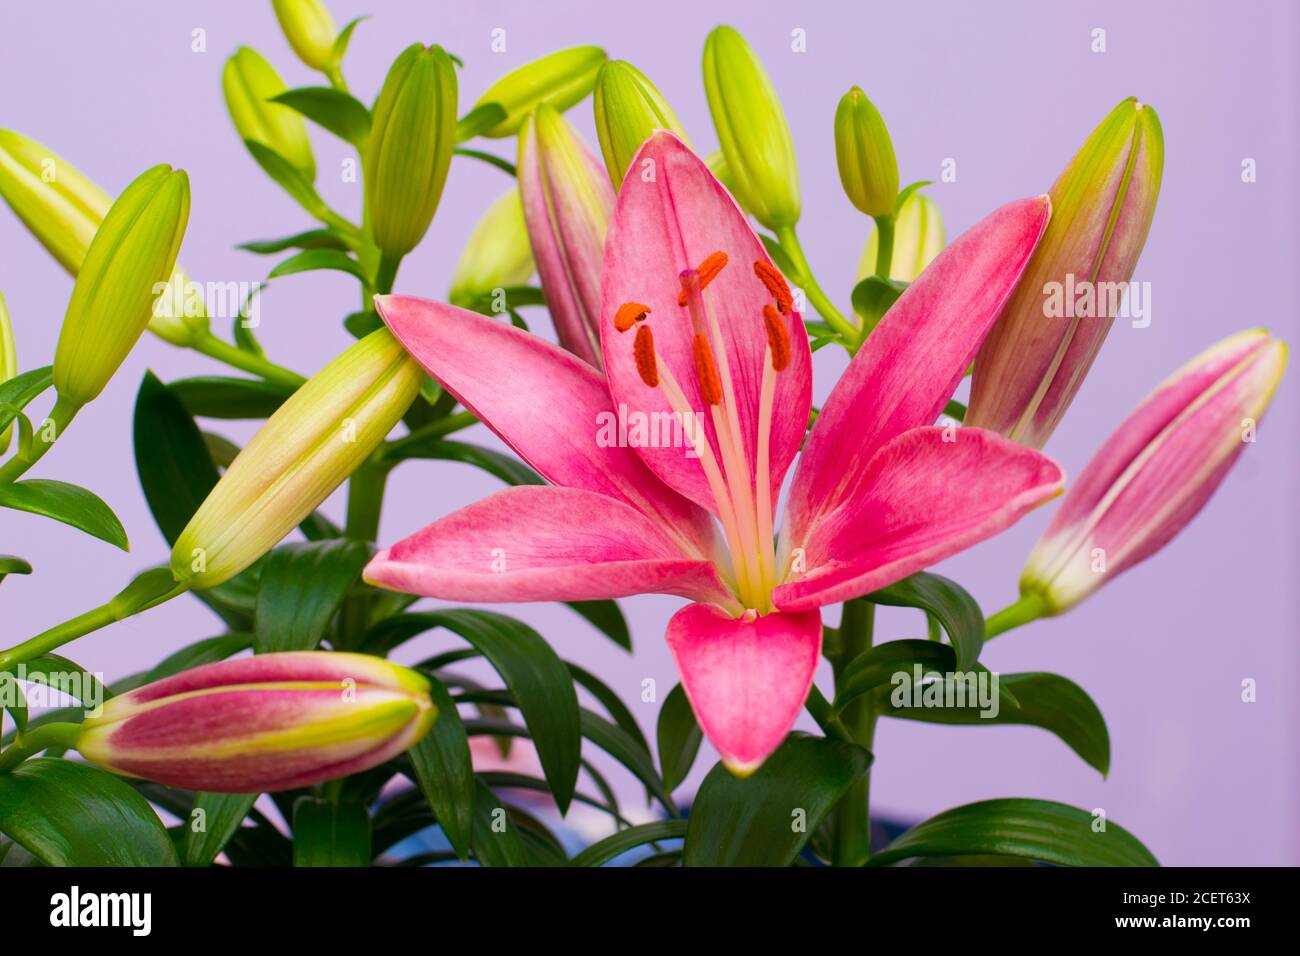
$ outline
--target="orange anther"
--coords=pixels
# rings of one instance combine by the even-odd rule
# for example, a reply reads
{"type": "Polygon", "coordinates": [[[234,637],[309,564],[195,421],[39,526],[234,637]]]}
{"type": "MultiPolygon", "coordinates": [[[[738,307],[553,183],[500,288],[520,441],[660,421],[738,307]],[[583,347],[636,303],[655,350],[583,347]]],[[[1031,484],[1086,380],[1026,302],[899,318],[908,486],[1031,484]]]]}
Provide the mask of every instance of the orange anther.
{"type": "Polygon", "coordinates": [[[653,389],[659,385],[659,378],[652,331],[648,325],[640,325],[637,329],[633,349],[637,370],[643,382],[653,389]]]}
{"type": "MultiPolygon", "coordinates": [[[[726,253],[719,251],[715,251],[705,258],[696,270],[699,276],[700,290],[704,289],[728,263],[728,257],[726,253]]],[[[678,305],[684,307],[687,303],[687,293],[683,288],[678,297],[678,305]]]]}
{"type": "Polygon", "coordinates": [[[788,365],[791,355],[791,341],[787,321],[771,304],[763,306],[763,316],[768,344],[771,354],[772,368],[779,373],[788,365]]]}
{"type": "Polygon", "coordinates": [[[693,341],[694,364],[701,396],[709,405],[719,405],[722,400],[722,392],[721,381],[710,345],[705,336],[696,334],[693,341]]]}
{"type": "Polygon", "coordinates": [[[636,323],[644,320],[651,310],[645,304],[634,302],[628,302],[621,305],[616,312],[614,319],[615,328],[620,332],[626,332],[636,323]]]}
{"type": "Polygon", "coordinates": [[[793,298],[788,284],[779,271],[769,262],[765,260],[755,261],[753,268],[756,275],[763,283],[771,296],[775,299],[777,307],[782,314],[787,314],[791,311],[793,304],[793,298]]]}

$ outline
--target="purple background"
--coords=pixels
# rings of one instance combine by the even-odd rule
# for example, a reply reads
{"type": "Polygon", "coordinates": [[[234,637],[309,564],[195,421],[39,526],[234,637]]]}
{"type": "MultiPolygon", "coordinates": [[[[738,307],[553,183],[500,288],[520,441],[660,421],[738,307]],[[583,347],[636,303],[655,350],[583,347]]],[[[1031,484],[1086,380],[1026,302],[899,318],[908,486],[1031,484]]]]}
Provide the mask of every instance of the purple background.
{"type": "MultiPolygon", "coordinates": [[[[1113,426],[1158,380],[1207,345],[1243,327],[1263,325],[1296,339],[1297,13],[1293,3],[830,3],[795,5],[733,2],[569,3],[386,4],[333,0],[337,21],[375,12],[357,31],[346,70],[353,89],[370,100],[395,53],[412,40],[438,41],[467,61],[461,79],[463,109],[501,72],[558,47],[593,42],[641,67],[667,96],[702,152],[716,147],[698,72],[704,36],[719,21],[738,26],[763,58],[790,118],[802,165],[804,242],[824,287],[845,308],[867,224],[839,192],[830,126],[837,99],[853,83],[866,89],[891,126],[904,180],[936,178],[945,157],[957,159],[958,181],[931,187],[953,237],[1001,202],[1045,190],[1094,124],[1121,98],[1134,93],[1160,111],[1168,152],[1159,210],[1135,279],[1152,283],[1154,323],[1142,330],[1120,321],[1049,451],[1074,474],[1113,426]],[[490,30],[507,29],[508,53],[489,53],[490,30]],[[1090,53],[1092,28],[1107,29],[1108,52],[1090,53]],[[790,52],[790,30],[807,30],[807,53],[790,52]],[[1241,182],[1242,158],[1258,161],[1258,183],[1241,182]]],[[[1053,670],[1075,679],[1097,699],[1113,733],[1113,772],[1105,782],[1053,737],[1032,728],[947,728],[887,722],[877,735],[876,809],[915,819],[972,799],[1023,794],[1104,809],[1169,864],[1300,863],[1297,674],[1297,449],[1294,381],[1286,381],[1263,431],[1203,515],[1157,559],[1122,577],[1072,614],[998,639],[984,657],[995,670],[1053,670]],[[1258,681],[1258,703],[1240,702],[1242,679],[1258,681]]],[[[0,10],[0,122],[45,142],[113,192],[146,166],[165,160],[190,171],[194,204],[181,262],[199,281],[257,281],[274,262],[234,250],[234,243],[307,229],[309,219],[259,172],[229,128],[218,83],[224,57],[245,42],[269,56],[291,86],[321,82],[292,56],[266,3],[5,4],[0,10]],[[193,28],[206,29],[207,52],[191,52],[193,28]]],[[[137,570],[163,559],[167,550],[146,509],[132,465],[130,411],[145,367],[169,379],[223,368],[146,336],[108,389],[36,471],[90,485],[117,510],[133,540],[129,556],[41,518],[0,512],[0,550],[27,556],[37,573],[3,582],[4,644],[11,644],[110,596],[137,570]]],[[[659,706],[640,702],[641,680],[654,677],[662,697],[676,680],[661,634],[676,599],[649,597],[625,601],[638,650],[631,659],[560,606],[516,607],[563,651],[617,686],[650,732],[659,706]]],[[[278,280],[264,293],[261,336],[273,358],[310,373],[350,341],[338,322],[357,302],[352,278],[317,272],[278,280]]],[[[24,369],[49,362],[71,282],[7,211],[0,212],[0,287],[8,298],[24,369]]],[[[403,267],[398,291],[443,296],[459,249],[480,212],[509,182],[496,169],[458,159],[432,231],[403,267]]],[[[179,600],[67,648],[85,666],[120,677],[220,628],[197,601],[179,600]]],[[[497,487],[494,480],[453,462],[408,464],[392,480],[381,535],[387,542],[497,487]]],[[[1048,507],[941,568],[964,583],[990,612],[1014,599],[1019,566],[1051,513],[1048,507]]],[[[322,194],[350,215],[359,208],[359,189],[336,174],[350,149],[314,131],[322,194]]],[[[883,637],[919,636],[915,612],[882,613],[883,637]]],[[[831,347],[818,354],[818,401],[845,364],[831,347]]],[[[569,114],[590,135],[590,100],[569,114]]],[[[446,645],[447,637],[425,637],[407,655],[446,645]]],[[[221,424],[215,429],[242,441],[249,429],[221,424]]],[[[702,755],[692,781],[713,761],[702,755]]]]}

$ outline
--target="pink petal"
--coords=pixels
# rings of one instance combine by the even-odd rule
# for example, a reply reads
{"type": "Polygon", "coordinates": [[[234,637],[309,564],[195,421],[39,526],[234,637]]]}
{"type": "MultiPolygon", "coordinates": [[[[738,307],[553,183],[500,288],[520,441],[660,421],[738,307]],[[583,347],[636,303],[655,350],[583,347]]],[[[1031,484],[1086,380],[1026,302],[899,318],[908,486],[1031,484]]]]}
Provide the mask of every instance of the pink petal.
{"type": "Polygon", "coordinates": [[[1258,424],[1280,380],[1286,360],[1286,347],[1260,329],[1236,334],[1203,352],[1159,386],[1106,441],[1069,490],[1025,568],[1022,583],[1045,590],[1054,610],[1069,608],[1109,579],[1161,549],[1201,510],[1246,446],[1244,431],[1247,421],[1258,424]]]}
{"type": "MultiPolygon", "coordinates": [[[[700,397],[693,361],[693,327],[687,309],[678,305],[681,271],[698,267],[714,251],[725,252],[730,262],[707,287],[706,296],[714,306],[734,384],[740,430],[750,474],[754,475],[760,392],[767,342],[761,309],[774,301],[752,269],[755,261],[771,262],[746,216],[699,158],[673,134],[659,131],[642,146],[619,193],[615,216],[606,240],[601,317],[601,340],[610,389],[615,400],[633,409],[659,413],[672,411],[661,389],[647,387],[636,370],[632,333],[619,333],[612,324],[619,305],[633,301],[649,306],[656,352],[683,389],[689,405],[700,418],[716,453],[717,441],[707,403],[700,397]]],[[[772,501],[803,438],[811,401],[811,357],[800,314],[786,315],[793,350],[788,366],[777,375],[770,449],[772,501]]],[[[639,448],[640,454],[660,477],[679,492],[712,511],[716,508],[697,458],[683,455],[681,448],[639,448]]]]}
{"type": "Polygon", "coordinates": [[[859,493],[825,516],[808,538],[793,545],[804,548],[805,574],[794,572],[774,592],[775,604],[783,611],[805,611],[868,593],[931,565],[1005,529],[1031,509],[1060,493],[1065,477],[1057,464],[1042,454],[983,430],[929,426],[905,432],[880,449],[862,472],[859,493]]]}
{"type": "Polygon", "coordinates": [[[523,486],[507,489],[450,514],[376,555],[364,571],[367,582],[404,592],[453,601],[512,602],[596,600],[653,592],[675,594],[697,600],[730,602],[712,563],[685,555],[660,527],[630,506],[595,492],[557,487],[523,486]]]}
{"type": "Polygon", "coordinates": [[[666,637],[682,679],[682,684],[703,732],[718,751],[725,765],[740,777],[753,772],[784,740],[805,702],[819,658],[823,629],[818,612],[780,613],[749,619],[732,617],[712,605],[693,604],[679,611],[669,622],[666,637]]]}
{"type": "Polygon", "coordinates": [[[1051,207],[1046,195],[1007,203],[966,232],[938,256],[896,302],[855,357],[825,403],[796,470],[787,511],[783,548],[793,547],[816,533],[816,525],[842,501],[865,494],[867,464],[880,447],[910,429],[933,423],[962,378],[977,349],[1017,283],[1048,222],[1051,207]]]}
{"type": "Polygon", "coordinates": [[[377,297],[378,312],[398,339],[423,367],[544,477],[558,485],[592,491],[625,502],[669,528],[688,552],[700,557],[712,554],[716,532],[709,516],[664,485],[626,444],[619,441],[616,414],[603,379],[592,367],[561,348],[511,326],[454,306],[406,296],[377,297]]]}

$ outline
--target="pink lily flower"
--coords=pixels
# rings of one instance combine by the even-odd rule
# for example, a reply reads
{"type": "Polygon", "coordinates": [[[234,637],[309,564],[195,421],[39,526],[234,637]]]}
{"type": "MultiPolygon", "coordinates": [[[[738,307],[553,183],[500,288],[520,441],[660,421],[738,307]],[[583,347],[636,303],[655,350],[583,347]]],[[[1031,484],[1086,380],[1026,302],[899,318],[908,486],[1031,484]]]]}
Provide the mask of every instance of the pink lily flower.
{"type": "Polygon", "coordinates": [[[448,600],[493,602],[614,598],[653,591],[692,600],[668,624],[667,639],[701,728],[735,774],[751,773],[783,741],[807,697],[822,646],[821,607],[881,588],[998,532],[1061,490],[1063,475],[1051,459],[988,432],[932,426],[1016,282],[1046,225],[1051,205],[1045,196],[1014,202],[998,210],[950,246],[904,294],[857,355],[823,407],[794,476],[779,543],[774,532],[775,502],[805,435],[811,403],[811,357],[804,326],[785,283],[740,208],[704,165],[676,136],[661,131],[646,141],[630,169],[654,168],[655,177],[629,176],[622,186],[605,248],[600,331],[606,376],[554,345],[482,316],[417,298],[390,296],[376,300],[381,316],[416,359],[554,486],[509,488],[447,516],[376,555],[364,576],[377,585],[448,600]]]}

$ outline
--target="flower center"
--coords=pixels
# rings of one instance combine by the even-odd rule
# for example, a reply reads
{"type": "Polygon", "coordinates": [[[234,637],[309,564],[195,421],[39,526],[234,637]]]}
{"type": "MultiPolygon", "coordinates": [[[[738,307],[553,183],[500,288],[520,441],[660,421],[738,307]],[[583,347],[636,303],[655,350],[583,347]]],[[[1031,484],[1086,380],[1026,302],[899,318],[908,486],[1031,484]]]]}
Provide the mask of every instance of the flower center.
{"type": "MultiPolygon", "coordinates": [[[[696,268],[682,271],[677,305],[685,310],[692,327],[692,370],[700,396],[706,402],[717,440],[717,454],[701,427],[687,429],[710,489],[724,533],[730,566],[722,569],[741,604],[761,614],[773,611],[772,592],[778,582],[773,525],[770,448],[776,376],[787,367],[791,356],[790,318],[793,300],[783,276],[767,261],[754,262],[753,271],[773,299],[754,319],[763,323],[766,339],[755,440],[756,453],[752,469],[746,452],[731,367],[708,285],[728,263],[725,252],[713,252],[696,268]]],[[[636,328],[632,347],[637,369],[644,384],[661,392],[672,410],[687,424],[699,421],[672,372],[655,352],[653,334],[647,318],[651,310],[641,303],[631,302],[620,305],[613,322],[620,333],[636,328]]]]}

